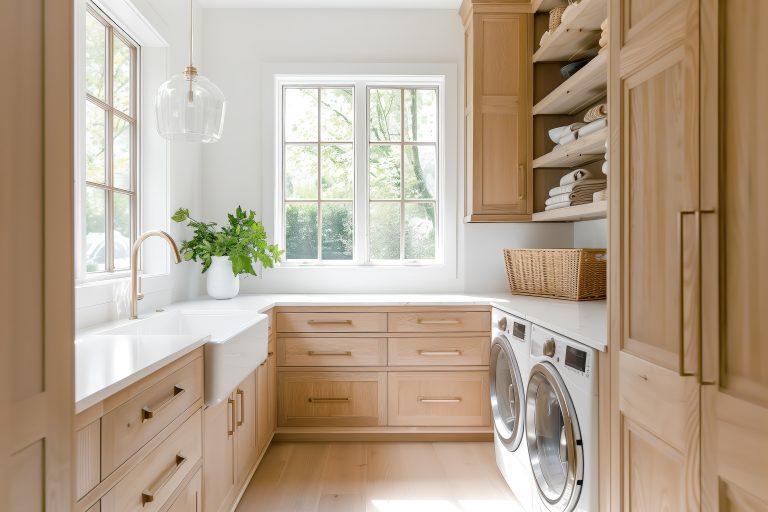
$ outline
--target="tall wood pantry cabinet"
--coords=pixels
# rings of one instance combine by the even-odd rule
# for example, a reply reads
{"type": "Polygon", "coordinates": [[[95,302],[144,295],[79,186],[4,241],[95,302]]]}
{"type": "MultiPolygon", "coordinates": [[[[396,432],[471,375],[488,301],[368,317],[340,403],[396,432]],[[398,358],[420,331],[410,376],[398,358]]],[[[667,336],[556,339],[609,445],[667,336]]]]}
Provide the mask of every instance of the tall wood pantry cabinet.
{"type": "Polygon", "coordinates": [[[611,170],[611,255],[610,298],[612,371],[612,510],[651,511],[665,510],[746,511],[768,510],[768,343],[764,342],[768,327],[768,228],[768,160],[765,153],[768,141],[765,51],[768,46],[768,3],[760,0],[611,0],[610,82],[611,170]]]}
{"type": "Polygon", "coordinates": [[[532,212],[532,121],[531,108],[532,56],[532,16],[530,3],[513,1],[485,2],[465,0],[460,10],[465,29],[465,97],[464,106],[465,222],[502,222],[529,220],[532,212]]]}

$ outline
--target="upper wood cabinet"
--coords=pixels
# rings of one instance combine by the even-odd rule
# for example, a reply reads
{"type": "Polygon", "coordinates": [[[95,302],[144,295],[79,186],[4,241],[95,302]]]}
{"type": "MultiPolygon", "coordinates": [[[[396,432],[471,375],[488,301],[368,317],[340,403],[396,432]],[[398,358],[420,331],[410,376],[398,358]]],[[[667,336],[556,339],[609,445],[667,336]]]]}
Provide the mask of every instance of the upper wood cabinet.
{"type": "Polygon", "coordinates": [[[532,98],[531,94],[532,66],[532,18],[530,2],[481,3],[470,0],[465,0],[461,12],[465,27],[465,95],[464,110],[465,222],[504,222],[529,220],[532,212],[532,98]]]}

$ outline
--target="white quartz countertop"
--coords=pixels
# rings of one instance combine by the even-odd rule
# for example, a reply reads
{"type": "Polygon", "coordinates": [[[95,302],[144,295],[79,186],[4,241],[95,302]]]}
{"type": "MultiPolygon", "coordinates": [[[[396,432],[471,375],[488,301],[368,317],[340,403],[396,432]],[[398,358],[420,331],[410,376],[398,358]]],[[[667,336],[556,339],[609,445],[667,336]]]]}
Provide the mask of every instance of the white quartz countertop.
{"type": "MultiPolygon", "coordinates": [[[[262,313],[276,306],[435,306],[462,305],[490,305],[601,351],[607,349],[607,314],[605,301],[590,301],[580,302],[514,295],[506,293],[487,294],[276,294],[241,295],[231,300],[220,301],[206,298],[176,303],[164,309],[206,310],[219,309],[251,310],[262,313]]],[[[204,344],[209,339],[205,336],[98,335],[100,331],[128,322],[124,320],[89,328],[79,333],[75,342],[76,376],[76,414],[114,394],[204,344]]]]}

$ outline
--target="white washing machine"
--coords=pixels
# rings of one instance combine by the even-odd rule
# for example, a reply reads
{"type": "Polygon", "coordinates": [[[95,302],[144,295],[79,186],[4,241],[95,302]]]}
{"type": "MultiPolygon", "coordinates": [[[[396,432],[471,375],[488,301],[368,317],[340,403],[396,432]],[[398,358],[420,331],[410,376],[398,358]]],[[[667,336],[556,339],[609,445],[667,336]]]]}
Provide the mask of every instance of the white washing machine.
{"type": "Polygon", "coordinates": [[[526,392],[526,437],[536,493],[534,510],[558,512],[596,512],[598,508],[598,396],[597,350],[534,325],[531,330],[530,375],[526,392]]]}
{"type": "Polygon", "coordinates": [[[533,503],[532,477],[525,436],[525,394],[528,375],[529,342],[531,326],[529,322],[520,319],[494,308],[492,315],[493,327],[490,362],[490,385],[496,459],[499,469],[524,510],[530,510],[533,503]]]}

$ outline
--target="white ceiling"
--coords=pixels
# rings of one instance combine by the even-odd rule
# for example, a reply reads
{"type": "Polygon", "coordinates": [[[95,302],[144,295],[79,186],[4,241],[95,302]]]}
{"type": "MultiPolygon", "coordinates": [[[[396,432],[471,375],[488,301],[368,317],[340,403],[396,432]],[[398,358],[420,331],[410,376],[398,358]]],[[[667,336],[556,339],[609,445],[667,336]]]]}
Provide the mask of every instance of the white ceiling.
{"type": "Polygon", "coordinates": [[[198,0],[200,5],[205,8],[343,8],[350,9],[354,8],[363,9],[446,9],[455,10],[459,8],[461,0],[198,0]]]}

